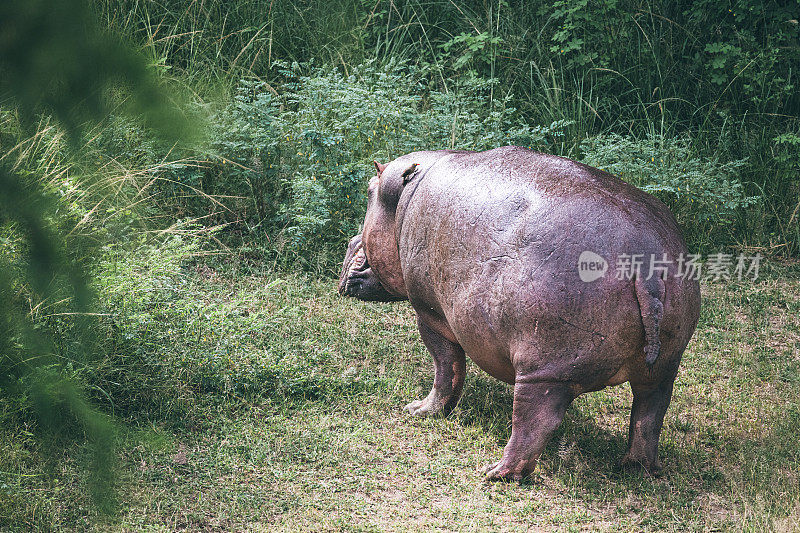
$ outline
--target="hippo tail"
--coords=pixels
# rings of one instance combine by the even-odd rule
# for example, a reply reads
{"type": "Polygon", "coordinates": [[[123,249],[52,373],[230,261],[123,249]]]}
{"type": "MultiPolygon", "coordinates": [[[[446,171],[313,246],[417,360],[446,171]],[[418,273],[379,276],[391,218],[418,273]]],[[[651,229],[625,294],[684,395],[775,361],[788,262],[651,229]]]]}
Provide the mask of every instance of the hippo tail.
{"type": "Polygon", "coordinates": [[[634,281],[636,295],[639,305],[644,332],[645,342],[644,352],[647,365],[653,365],[660,353],[660,325],[664,312],[665,284],[660,276],[652,276],[648,279],[642,279],[638,274],[634,281]]]}

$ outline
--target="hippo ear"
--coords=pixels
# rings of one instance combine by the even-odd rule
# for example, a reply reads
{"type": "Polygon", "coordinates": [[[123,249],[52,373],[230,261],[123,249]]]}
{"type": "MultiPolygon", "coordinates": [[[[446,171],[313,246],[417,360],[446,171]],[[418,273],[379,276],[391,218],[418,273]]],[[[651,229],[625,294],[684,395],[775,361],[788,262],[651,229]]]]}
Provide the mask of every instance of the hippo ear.
{"type": "Polygon", "coordinates": [[[419,164],[415,163],[412,165],[402,173],[403,181],[403,185],[406,185],[409,181],[415,177],[417,166],[418,168],[419,164]]]}
{"type": "Polygon", "coordinates": [[[385,169],[387,165],[379,163],[380,162],[374,161],[373,162],[377,171],[378,175],[382,174],[382,173],[385,169]]]}

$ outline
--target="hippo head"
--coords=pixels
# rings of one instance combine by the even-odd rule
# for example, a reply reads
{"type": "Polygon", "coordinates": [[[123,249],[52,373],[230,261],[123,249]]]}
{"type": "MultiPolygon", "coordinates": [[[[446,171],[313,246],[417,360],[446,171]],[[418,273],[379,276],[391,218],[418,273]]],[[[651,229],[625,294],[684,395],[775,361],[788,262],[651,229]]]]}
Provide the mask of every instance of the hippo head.
{"type": "Polygon", "coordinates": [[[367,301],[399,301],[407,298],[400,265],[399,255],[395,233],[396,228],[395,217],[397,201],[402,190],[403,175],[393,176],[392,172],[383,173],[390,166],[375,162],[377,173],[370,181],[368,191],[368,205],[362,233],[355,236],[350,240],[339,280],[339,293],[344,296],[350,296],[367,301]]]}
{"type": "Polygon", "coordinates": [[[404,298],[393,295],[384,288],[378,277],[369,264],[364,249],[362,235],[358,234],[351,238],[343,264],[340,276],[338,290],[340,295],[354,297],[366,301],[380,301],[384,302],[400,300],[404,298]]]}

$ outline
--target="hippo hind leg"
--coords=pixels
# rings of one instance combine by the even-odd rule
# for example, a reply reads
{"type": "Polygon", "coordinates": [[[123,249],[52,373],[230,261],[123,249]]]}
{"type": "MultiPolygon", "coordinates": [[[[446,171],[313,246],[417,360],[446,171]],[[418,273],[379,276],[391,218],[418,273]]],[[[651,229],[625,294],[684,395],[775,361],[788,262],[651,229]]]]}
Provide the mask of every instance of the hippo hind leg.
{"type": "Polygon", "coordinates": [[[658,444],[665,414],[670,403],[677,370],[677,365],[675,370],[670,372],[662,381],[654,386],[632,383],[633,401],[630,422],[628,444],[629,449],[622,461],[622,467],[626,469],[642,469],[649,475],[659,475],[662,466],[658,458],[658,444]]]}
{"type": "Polygon", "coordinates": [[[538,459],[552,435],[562,421],[567,409],[574,398],[573,391],[567,383],[540,382],[534,383],[524,383],[517,381],[514,387],[514,393],[512,419],[512,435],[504,450],[502,458],[499,462],[488,465],[484,470],[487,480],[520,480],[532,472],[538,459]]]}
{"type": "Polygon", "coordinates": [[[418,326],[423,342],[433,357],[435,370],[434,385],[426,398],[414,401],[405,406],[405,410],[416,416],[426,416],[433,415],[439,412],[448,413],[454,408],[458,401],[462,392],[465,378],[466,366],[465,354],[461,346],[448,340],[430,328],[418,316],[418,326]]]}

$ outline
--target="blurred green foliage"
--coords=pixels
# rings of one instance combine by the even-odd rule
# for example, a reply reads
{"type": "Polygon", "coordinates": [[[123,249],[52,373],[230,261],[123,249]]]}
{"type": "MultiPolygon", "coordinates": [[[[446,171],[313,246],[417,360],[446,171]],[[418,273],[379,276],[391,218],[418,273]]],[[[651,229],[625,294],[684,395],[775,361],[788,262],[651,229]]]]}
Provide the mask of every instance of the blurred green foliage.
{"type": "Polygon", "coordinates": [[[16,418],[33,417],[39,437],[51,448],[60,448],[66,443],[87,440],[92,450],[87,487],[101,510],[110,511],[115,503],[111,487],[113,455],[113,426],[108,417],[93,409],[81,382],[73,377],[82,367],[95,364],[97,340],[92,323],[95,300],[89,285],[90,259],[96,252],[97,242],[73,232],[78,222],[59,192],[69,184],[68,160],[80,159],[81,137],[94,125],[106,118],[110,110],[109,90],[121,90],[128,96],[115,112],[137,117],[167,140],[189,131],[185,122],[160,89],[158,81],[149,73],[146,61],[97,24],[87,4],[74,0],[56,1],[7,1],[0,4],[0,101],[3,105],[0,166],[0,301],[0,400],[16,418]],[[46,116],[53,116],[71,141],[61,144],[55,128],[48,125],[46,116]]]}
{"type": "Polygon", "coordinates": [[[760,201],[759,197],[747,196],[737,176],[746,161],[738,160],[722,162],[708,158],[697,157],[691,150],[691,140],[686,137],[674,137],[652,136],[639,140],[614,134],[596,136],[588,139],[581,146],[586,163],[614,174],[626,181],[658,197],[668,205],[695,249],[713,249],[716,244],[727,239],[726,231],[735,224],[737,215],[760,201]]]}

